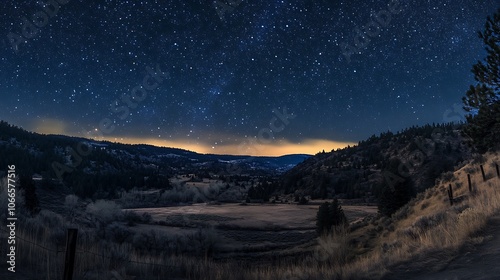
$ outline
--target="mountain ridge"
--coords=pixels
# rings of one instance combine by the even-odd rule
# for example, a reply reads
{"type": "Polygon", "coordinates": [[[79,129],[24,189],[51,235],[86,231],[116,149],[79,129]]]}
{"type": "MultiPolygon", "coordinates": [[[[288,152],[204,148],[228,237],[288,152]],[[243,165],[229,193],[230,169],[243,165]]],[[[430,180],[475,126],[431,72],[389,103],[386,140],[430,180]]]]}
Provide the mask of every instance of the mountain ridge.
{"type": "Polygon", "coordinates": [[[99,141],[78,137],[59,135],[47,135],[30,132],[0,120],[0,155],[0,165],[4,166],[15,164],[20,172],[27,174],[37,173],[48,179],[57,179],[62,183],[72,187],[79,196],[91,196],[98,190],[108,190],[111,194],[117,190],[122,188],[126,190],[136,187],[164,188],[169,186],[168,179],[178,174],[194,174],[201,178],[213,176],[275,176],[284,172],[310,156],[299,154],[276,157],[202,154],[177,148],[160,147],[144,144],[130,144],[114,143],[107,141],[99,141]],[[154,178],[146,183],[144,178],[154,178]]]}
{"type": "Polygon", "coordinates": [[[415,192],[419,192],[433,185],[436,179],[444,172],[451,171],[453,167],[469,158],[473,152],[473,148],[468,144],[469,140],[463,137],[461,132],[463,124],[451,123],[447,124],[430,124],[418,127],[414,126],[397,133],[387,132],[382,133],[378,136],[374,135],[352,147],[319,153],[305,160],[283,174],[281,181],[282,191],[286,194],[292,193],[313,198],[337,198],[360,199],[370,202],[376,202],[377,198],[384,187],[388,185],[388,177],[394,177],[398,179],[410,182],[415,192]]]}

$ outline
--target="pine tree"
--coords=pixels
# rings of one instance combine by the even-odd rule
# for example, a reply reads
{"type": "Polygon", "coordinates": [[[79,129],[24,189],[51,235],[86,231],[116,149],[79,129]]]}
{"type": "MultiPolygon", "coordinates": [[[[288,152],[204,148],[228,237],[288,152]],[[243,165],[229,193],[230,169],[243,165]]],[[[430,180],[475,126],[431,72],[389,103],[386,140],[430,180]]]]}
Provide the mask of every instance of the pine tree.
{"type": "Polygon", "coordinates": [[[492,17],[488,17],[485,26],[485,31],[479,32],[479,36],[483,41],[487,52],[487,56],[484,61],[480,61],[474,65],[472,71],[477,84],[471,86],[462,99],[464,106],[464,110],[469,113],[466,117],[468,123],[464,129],[464,135],[471,138],[480,152],[484,152],[491,148],[498,148],[500,141],[500,8],[492,17]]]}
{"type": "Polygon", "coordinates": [[[328,216],[329,216],[329,203],[327,202],[323,202],[325,203],[321,204],[318,210],[316,217],[316,226],[318,234],[320,235],[327,231],[330,228],[328,216]]]}
{"type": "Polygon", "coordinates": [[[321,204],[318,210],[316,218],[317,218],[316,222],[317,230],[318,234],[322,234],[331,232],[331,231],[348,225],[347,219],[340,204],[336,198],[331,203],[327,202],[321,204]]]}
{"type": "Polygon", "coordinates": [[[333,226],[345,226],[347,223],[347,219],[340,204],[336,198],[330,203],[329,208],[329,214],[332,225],[333,226]]]}
{"type": "Polygon", "coordinates": [[[379,198],[378,208],[381,213],[387,216],[390,216],[400,208],[410,201],[413,196],[414,192],[410,179],[407,179],[392,186],[388,184],[384,184],[381,194],[379,198]]]}

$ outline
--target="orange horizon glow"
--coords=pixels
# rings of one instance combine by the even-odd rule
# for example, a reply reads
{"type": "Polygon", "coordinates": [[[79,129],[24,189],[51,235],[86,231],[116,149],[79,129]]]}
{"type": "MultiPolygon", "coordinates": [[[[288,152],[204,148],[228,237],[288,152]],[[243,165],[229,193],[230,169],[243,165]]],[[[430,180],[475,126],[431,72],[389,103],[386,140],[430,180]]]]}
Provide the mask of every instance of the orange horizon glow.
{"type": "Polygon", "coordinates": [[[57,134],[68,135],[65,133],[67,130],[67,126],[65,122],[55,119],[47,118],[43,118],[45,119],[41,119],[35,120],[31,126],[32,130],[38,133],[43,134],[57,134]]]}
{"type": "Polygon", "coordinates": [[[250,155],[251,156],[279,156],[291,154],[306,154],[313,155],[324,150],[327,152],[341,148],[347,147],[348,145],[352,146],[358,144],[353,142],[344,142],[319,139],[308,139],[299,143],[294,143],[287,141],[277,141],[265,144],[251,141],[247,139],[242,139],[238,145],[234,144],[220,144],[216,146],[204,143],[193,143],[191,139],[167,140],[150,138],[128,137],[119,138],[111,137],[106,137],[93,140],[101,140],[126,144],[146,144],[161,147],[178,148],[204,154],[250,155]]]}
{"type": "MultiPolygon", "coordinates": [[[[233,139],[231,143],[220,143],[216,145],[198,140],[194,140],[189,138],[181,139],[160,139],[151,137],[121,136],[90,137],[84,133],[73,133],[68,130],[70,126],[62,121],[54,119],[42,119],[31,123],[30,130],[43,134],[55,134],[72,136],[77,137],[84,137],[98,141],[106,141],[127,144],[144,144],[162,147],[178,148],[204,154],[216,154],[262,156],[279,156],[291,154],[306,154],[313,155],[324,150],[327,152],[341,148],[355,145],[358,143],[321,139],[306,139],[297,143],[286,140],[260,141],[256,138],[249,138],[233,139]]],[[[230,138],[229,135],[224,135],[225,138],[230,138]]]]}

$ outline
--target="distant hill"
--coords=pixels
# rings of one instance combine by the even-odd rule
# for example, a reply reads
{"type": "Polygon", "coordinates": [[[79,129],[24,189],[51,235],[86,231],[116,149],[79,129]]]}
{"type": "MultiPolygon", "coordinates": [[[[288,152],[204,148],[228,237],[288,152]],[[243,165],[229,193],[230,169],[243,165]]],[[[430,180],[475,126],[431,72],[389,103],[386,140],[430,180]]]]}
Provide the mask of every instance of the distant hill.
{"type": "Polygon", "coordinates": [[[146,187],[155,188],[168,187],[168,178],[180,174],[195,174],[202,178],[213,176],[229,177],[234,176],[276,176],[288,170],[310,156],[308,155],[288,155],[277,157],[261,157],[205,154],[201,154],[181,149],[161,147],[146,145],[131,145],[60,135],[42,135],[24,130],[0,120],[0,167],[15,164],[19,173],[32,174],[40,174],[47,182],[57,180],[74,190],[78,194],[82,196],[91,196],[98,191],[112,193],[118,189],[129,189],[135,187],[146,187]]]}
{"type": "Polygon", "coordinates": [[[412,127],[398,133],[386,132],[377,136],[373,135],[369,139],[362,141],[356,146],[319,154],[309,158],[284,174],[281,181],[282,191],[286,194],[294,193],[301,195],[308,195],[314,198],[328,198],[335,197],[351,199],[357,198],[367,202],[375,202],[378,195],[383,186],[391,179],[409,180],[416,192],[423,190],[434,185],[436,179],[441,173],[452,170],[454,166],[469,158],[472,153],[466,140],[461,135],[462,124],[443,124],[441,125],[427,125],[420,127],[412,127]]]}

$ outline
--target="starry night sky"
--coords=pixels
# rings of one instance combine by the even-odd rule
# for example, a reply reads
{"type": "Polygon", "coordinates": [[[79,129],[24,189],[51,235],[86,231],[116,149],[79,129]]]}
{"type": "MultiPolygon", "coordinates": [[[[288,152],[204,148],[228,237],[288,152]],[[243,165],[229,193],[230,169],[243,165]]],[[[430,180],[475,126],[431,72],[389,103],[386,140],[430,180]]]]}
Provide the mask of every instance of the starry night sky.
{"type": "Polygon", "coordinates": [[[91,137],[129,143],[147,143],[185,148],[200,152],[265,155],[292,153],[315,153],[323,149],[328,151],[388,130],[395,131],[414,125],[463,119],[460,114],[461,98],[474,79],[470,71],[473,64],[485,57],[485,51],[476,31],[482,30],[487,15],[492,15],[500,5],[497,0],[438,0],[428,1],[386,0],[380,1],[342,0],[201,1],[124,1],[113,0],[101,1],[62,0],[58,12],[53,5],[46,5],[52,16],[42,17],[43,6],[33,1],[10,1],[1,2],[0,95],[0,119],[33,131],[91,137]],[[102,131],[98,124],[103,120],[112,121],[113,132],[102,131]],[[291,116],[283,122],[279,117],[284,111],[291,116]],[[35,23],[40,26],[37,30],[25,28],[35,23]],[[368,35],[360,35],[368,24],[368,35]]]}

